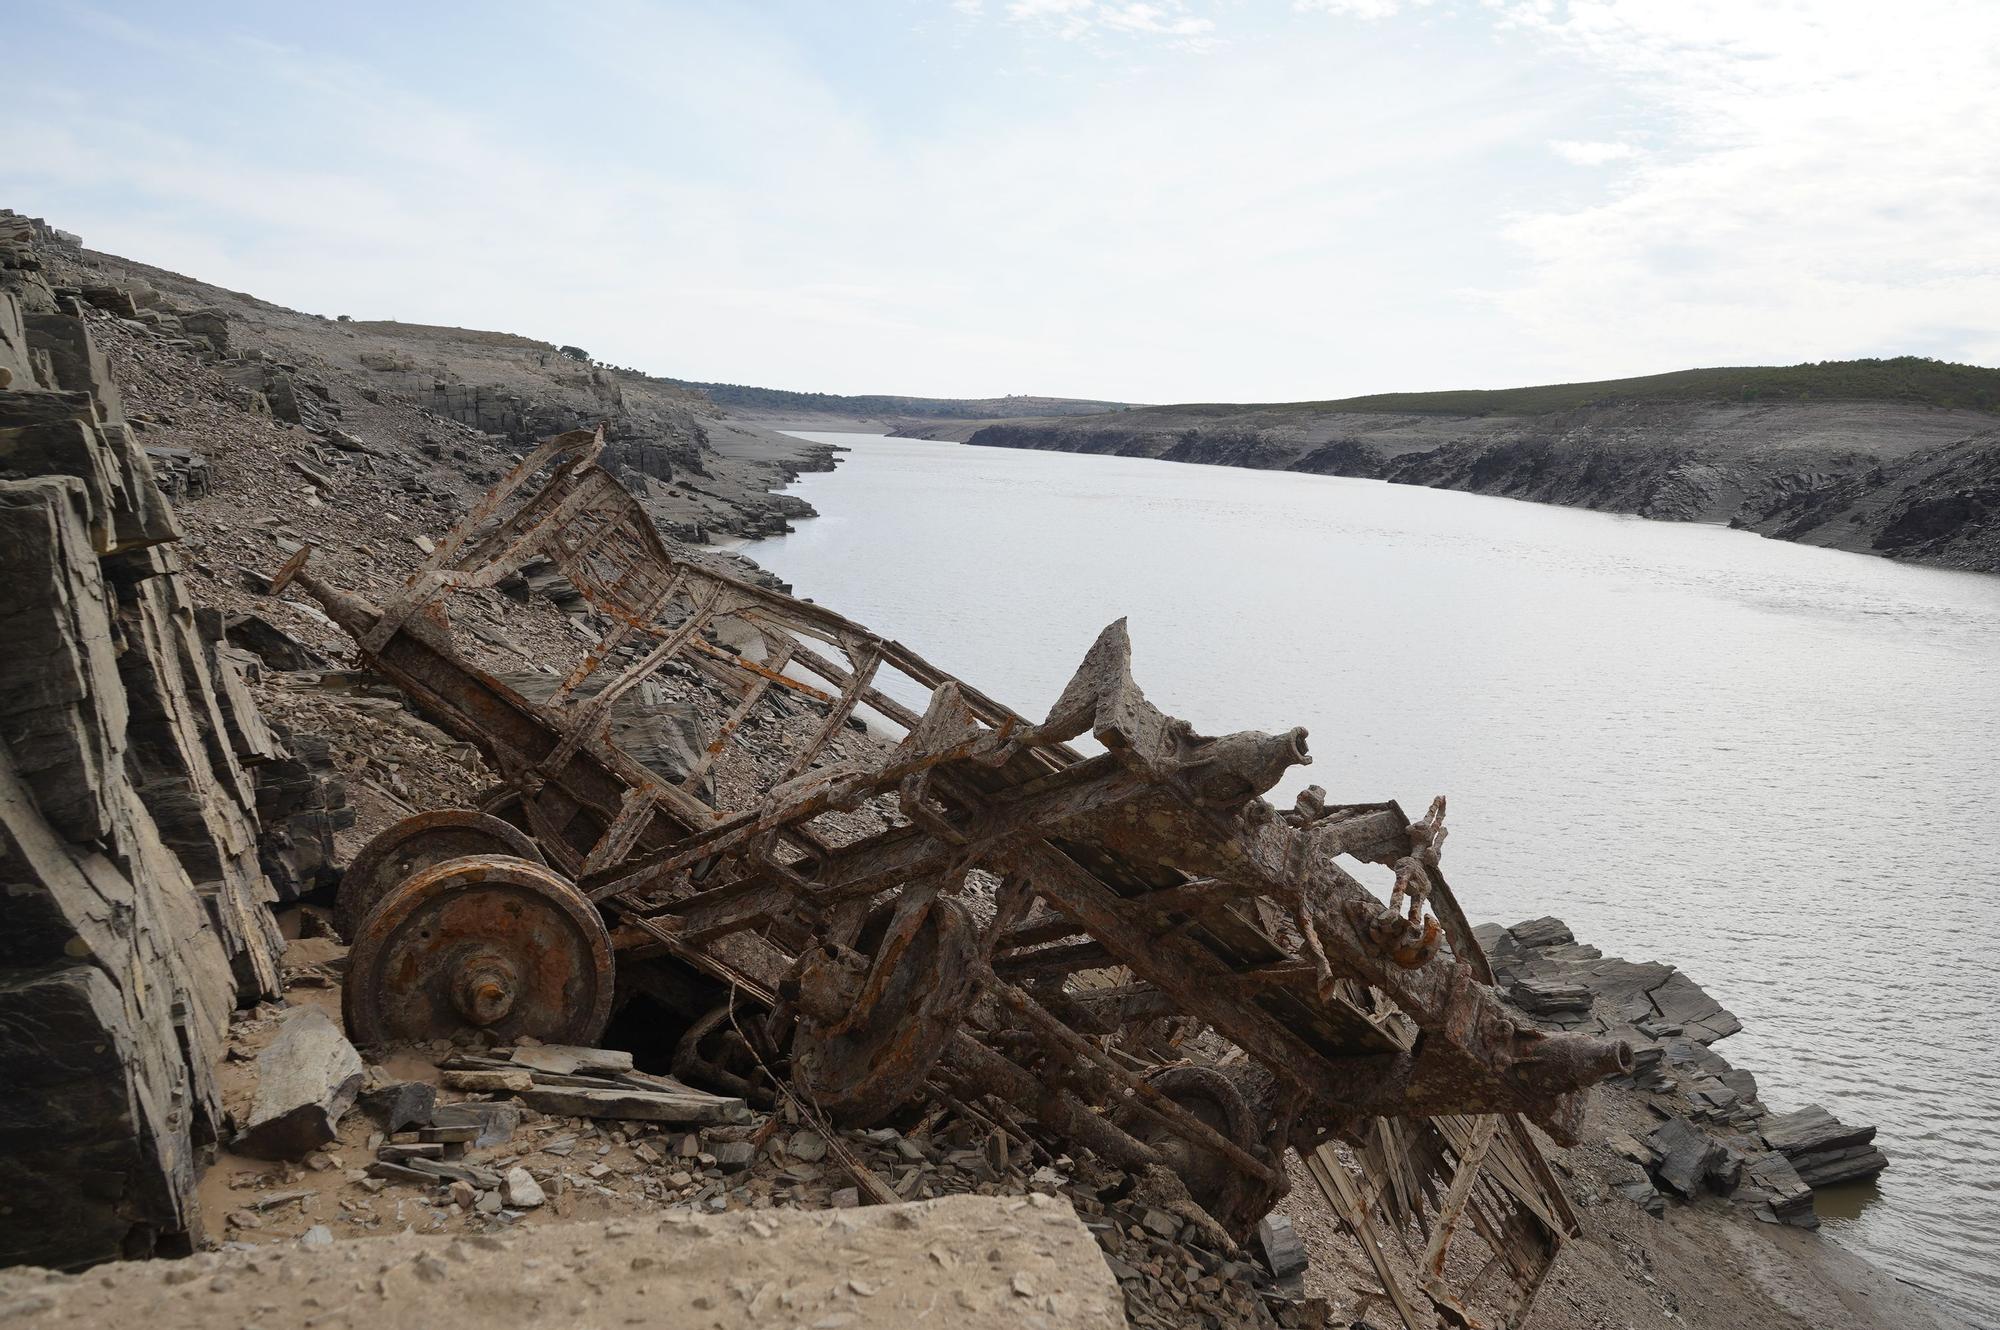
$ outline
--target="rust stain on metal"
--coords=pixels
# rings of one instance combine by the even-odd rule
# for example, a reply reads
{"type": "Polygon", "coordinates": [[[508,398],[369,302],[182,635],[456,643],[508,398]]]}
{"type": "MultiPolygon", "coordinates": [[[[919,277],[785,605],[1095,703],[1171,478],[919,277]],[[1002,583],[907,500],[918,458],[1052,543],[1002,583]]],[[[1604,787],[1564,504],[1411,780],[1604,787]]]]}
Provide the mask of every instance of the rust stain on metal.
{"type": "Polygon", "coordinates": [[[441,809],[406,818],[372,840],[351,862],[343,877],[334,915],[335,927],[345,936],[352,936],[369,910],[397,884],[436,864],[474,854],[506,854],[542,862],[543,856],[530,836],[501,819],[472,809],[441,809]]]}
{"type": "MultiPolygon", "coordinates": [[[[385,607],[314,576],[304,551],[281,570],[354,637],[364,657],[445,730],[485,751],[506,782],[480,814],[428,814],[389,830],[362,854],[342,916],[355,942],[347,993],[349,1030],[363,1043],[407,1042],[484,1031],[584,1042],[600,1033],[610,1010],[614,950],[636,972],[666,956],[759,1010],[754,1041],[837,1123],[868,1124],[934,1089],[1182,1190],[1183,1207],[1224,1242],[1244,1238],[1287,1187],[1283,1153],[1296,1151],[1369,1253],[1400,1316],[1414,1317],[1405,1279],[1453,1324],[1519,1325],[1574,1221],[1523,1124],[1572,1140],[1588,1086],[1631,1065],[1625,1045],[1520,1027],[1494,995],[1491,972],[1442,873],[1445,800],[1414,822],[1393,802],[1338,804],[1314,786],[1283,811],[1263,799],[1291,767],[1310,762],[1304,731],[1205,736],[1154,706],[1135,682],[1123,620],[1103,631],[1046,717],[1036,723],[850,619],[684,558],[663,540],[636,500],[595,464],[602,429],[546,439],[494,487],[385,607]],[[551,559],[611,628],[562,681],[560,705],[537,705],[463,660],[442,609],[455,590],[491,586],[536,557],[551,559]],[[672,663],[736,693],[689,778],[665,784],[606,736],[608,702],[672,663]],[[776,688],[822,717],[780,755],[759,731],[769,785],[740,807],[710,801],[701,778],[742,745],[741,728],[776,688]],[[883,797],[903,815],[889,830],[839,845],[815,832],[814,818],[883,797]],[[825,762],[847,722],[862,707],[888,727],[886,742],[825,762]],[[1454,1241],[1483,1242],[1492,1257],[1468,1285],[1449,1285],[1444,1254],[1454,1241]],[[956,899],[976,868],[1005,883],[984,923],[956,899]],[[1341,860],[1394,869],[1388,901],[1363,886],[1341,860]],[[1416,1227],[1429,1243],[1398,1266],[1384,1237],[1416,1227]],[[889,670],[929,695],[920,711],[877,686],[889,670]],[[748,630],[749,655],[709,640],[725,619],[748,630]],[[1186,1056],[1192,1029],[1218,1058],[1186,1056]],[[1088,734],[1106,751],[1087,757],[1071,744],[1088,734]]],[[[718,1021],[704,1017],[682,1051],[690,1067],[736,1078],[718,1021]]]]}
{"type": "Polygon", "coordinates": [[[351,948],[342,1011],[352,1038],[371,1046],[419,1044],[478,1029],[505,1043],[527,1036],[558,1043],[595,1041],[609,1017],[613,990],[613,955],[608,932],[599,914],[560,875],[538,862],[501,855],[472,855],[430,866],[399,884],[368,911],[351,948]]]}

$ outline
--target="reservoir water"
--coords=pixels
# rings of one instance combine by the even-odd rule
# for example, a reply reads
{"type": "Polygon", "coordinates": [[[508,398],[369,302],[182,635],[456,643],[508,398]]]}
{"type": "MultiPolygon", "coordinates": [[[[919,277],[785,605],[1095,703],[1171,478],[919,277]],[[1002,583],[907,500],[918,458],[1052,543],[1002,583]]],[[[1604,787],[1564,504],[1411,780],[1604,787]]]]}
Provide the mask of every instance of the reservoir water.
{"type": "Polygon", "coordinates": [[[1820,1196],[1827,1231],[1982,1323],[2000,1322],[2000,965],[2000,580],[1785,544],[1717,528],[1662,523],[1367,481],[816,432],[808,437],[853,448],[840,467],[794,486],[823,516],[745,551],[807,595],[900,640],[1033,718],[1044,713],[1100,628],[1129,616],[1136,677],[1154,701],[1208,733],[1306,724],[1315,761],[1272,797],[1317,782],[1336,800],[1451,798],[1446,870],[1474,921],[1557,915],[1607,954],[1677,963],[1746,1024],[1720,1051],[1759,1076],[1764,1101],[1780,1112],[1819,1102],[1844,1120],[1874,1123],[1892,1165],[1876,1186],[1820,1196]]]}

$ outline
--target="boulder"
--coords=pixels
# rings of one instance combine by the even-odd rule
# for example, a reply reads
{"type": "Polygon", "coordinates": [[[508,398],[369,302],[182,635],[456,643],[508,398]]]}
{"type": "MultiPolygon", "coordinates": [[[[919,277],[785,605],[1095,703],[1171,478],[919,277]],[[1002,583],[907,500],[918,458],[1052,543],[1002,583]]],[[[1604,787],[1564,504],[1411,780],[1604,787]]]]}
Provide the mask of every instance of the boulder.
{"type": "Polygon", "coordinates": [[[113,285],[84,285],[80,292],[82,300],[87,304],[126,319],[135,319],[140,310],[131,289],[113,285]]]}
{"type": "Polygon", "coordinates": [[[1292,1296],[1303,1296],[1303,1279],[1309,1263],[1308,1255],[1289,1218],[1274,1212],[1261,1220],[1256,1230],[1257,1244],[1266,1264],[1281,1290],[1292,1296]]]}
{"type": "Polygon", "coordinates": [[[1769,1115],[1764,1122],[1761,1132],[1769,1146],[1791,1157],[1820,1153],[1868,1143],[1876,1133],[1873,1127],[1847,1127],[1821,1106],[1810,1105],[1791,1113],[1769,1115]]]}
{"type": "Polygon", "coordinates": [[[190,337],[203,339],[217,354],[227,354],[230,338],[227,314],[219,309],[207,308],[193,311],[182,312],[179,316],[182,328],[190,337]]]}
{"type": "Polygon", "coordinates": [[[1812,1105],[1792,1113],[1770,1115],[1759,1125],[1766,1144],[1787,1158],[1807,1185],[1815,1188],[1870,1178],[1886,1169],[1889,1160],[1871,1144],[1877,1130],[1872,1126],[1849,1126],[1841,1123],[1823,1107],[1812,1105]]]}
{"type": "Polygon", "coordinates": [[[247,1124],[233,1145],[238,1152],[266,1159],[297,1159],[335,1139],[338,1120],[356,1102],[365,1072],[361,1058],[331,1018],[316,1006],[293,1007],[281,1017],[279,1034],[258,1056],[256,1066],[257,1090],[247,1124]]]}
{"type": "Polygon", "coordinates": [[[296,386],[290,377],[281,373],[273,372],[267,376],[262,391],[274,419],[290,423],[302,423],[303,416],[296,386]]]}
{"type": "Polygon", "coordinates": [[[509,1170],[504,1176],[503,1187],[505,1205],[517,1209],[537,1208],[545,1203],[546,1198],[542,1189],[526,1168],[517,1166],[509,1170]]]}
{"type": "Polygon", "coordinates": [[[255,655],[271,668],[283,671],[301,671],[324,667],[327,662],[317,653],[258,614],[233,614],[225,622],[225,637],[230,644],[255,655]]]}
{"type": "Polygon", "coordinates": [[[1741,1181],[1735,1199],[1751,1206],[1762,1218],[1767,1210],[1770,1219],[1800,1227],[1812,1228],[1818,1225],[1813,1203],[1813,1191],[1783,1154],[1776,1151],[1765,1151],[1750,1155],[1744,1160],[1741,1181]]]}
{"type": "Polygon", "coordinates": [[[1726,1163],[1728,1153],[1721,1144],[1680,1118],[1669,1118],[1648,1135],[1645,1142],[1659,1158],[1653,1171],[1656,1178],[1684,1198],[1693,1199],[1726,1163]]]}

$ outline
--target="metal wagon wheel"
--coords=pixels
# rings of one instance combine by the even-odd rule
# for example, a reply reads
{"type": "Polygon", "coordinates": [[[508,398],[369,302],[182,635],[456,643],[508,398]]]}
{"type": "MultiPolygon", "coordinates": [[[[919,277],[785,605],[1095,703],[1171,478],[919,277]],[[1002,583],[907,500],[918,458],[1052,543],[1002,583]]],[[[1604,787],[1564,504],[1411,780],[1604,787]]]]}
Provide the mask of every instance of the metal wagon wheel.
{"type": "Polygon", "coordinates": [[[802,954],[783,992],[796,1005],[799,1021],[791,1044],[794,1080],[841,1126],[869,1126],[889,1115],[921,1089],[932,1066],[961,1023],[975,984],[977,930],[963,906],[954,900],[911,898],[876,908],[853,950],[828,943],[802,954]]]}
{"type": "Polygon", "coordinates": [[[475,855],[431,866],[393,888],[363,919],[351,949],[342,1007],[349,1035],[358,1045],[395,1046],[483,1034],[498,1044],[529,1036],[549,1043],[592,1044],[601,1036],[612,1008],[614,965],[610,935],[598,910],[561,876],[540,863],[502,855],[475,855]]]}
{"type": "MultiPolygon", "coordinates": [[[[1168,1168],[1182,1180],[1191,1198],[1226,1228],[1241,1232],[1254,1225],[1279,1198],[1280,1192],[1246,1174],[1221,1155],[1193,1144],[1155,1120],[1129,1107],[1116,1115],[1117,1126],[1158,1150],[1168,1168]]],[[[1158,1069],[1144,1078],[1154,1089],[1249,1153],[1262,1157],[1266,1153],[1252,1113],[1237,1086],[1217,1070],[1197,1065],[1178,1065],[1158,1069]]]]}
{"type": "Polygon", "coordinates": [[[446,861],[473,855],[500,854],[545,863],[543,854],[527,834],[500,818],[471,809],[450,808],[420,814],[398,821],[375,836],[355,857],[344,874],[336,898],[334,921],[339,935],[352,942],[359,926],[374,905],[399,884],[418,872],[446,861]]]}

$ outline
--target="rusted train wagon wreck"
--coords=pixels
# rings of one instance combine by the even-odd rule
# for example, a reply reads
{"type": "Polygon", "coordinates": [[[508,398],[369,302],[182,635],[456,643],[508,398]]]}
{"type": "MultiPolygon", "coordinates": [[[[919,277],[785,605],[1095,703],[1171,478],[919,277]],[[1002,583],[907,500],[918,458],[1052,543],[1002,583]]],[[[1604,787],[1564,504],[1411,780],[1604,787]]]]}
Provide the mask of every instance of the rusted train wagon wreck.
{"type": "Polygon", "coordinates": [[[788,1077],[787,1088],[842,1125],[871,1125],[927,1094],[943,1094],[1142,1174],[1216,1234],[1241,1240],[1287,1189],[1284,1150],[1297,1149],[1350,1227],[1406,1320],[1411,1279],[1448,1321],[1507,1325],[1523,1315],[1573,1219],[1522,1122],[1571,1138],[1586,1087],[1630,1064],[1626,1046],[1528,1029],[1510,1016],[1439,868],[1443,801],[1414,823],[1394,803],[1334,804],[1313,788],[1282,812],[1260,797],[1306,755],[1303,730],[1205,737],[1153,706],[1132,680],[1123,622],[1105,629],[1046,718],[1033,722],[841,615],[700,566],[669,549],[635,499],[595,463],[603,437],[580,430],[544,441],[474,508],[391,603],[379,607],[312,574],[304,551],[281,570],[356,639],[362,657],[446,730],[480,747],[504,779],[482,808],[428,812],[383,832],[351,866],[339,911],[353,943],[345,999],[350,1034],[372,1045],[486,1035],[582,1043],[601,1035],[619,993],[692,975],[729,1000],[688,1030],[677,1066],[728,1080],[718,1030],[788,1077]],[[453,592],[495,584],[532,557],[550,558],[612,627],[544,701],[531,701],[455,652],[446,611],[453,592]],[[608,738],[609,708],[672,661],[727,687],[738,699],[694,771],[669,781],[608,738]],[[747,807],[715,807],[704,780],[774,689],[822,717],[747,807]],[[857,715],[888,739],[837,761],[835,740],[857,715]],[[1340,865],[1342,858],[1395,870],[1387,902],[1340,865]],[[887,814],[870,834],[839,834],[828,819],[868,805],[887,814]],[[1070,744],[1088,733],[1104,750],[1088,756],[1070,744]]]}

